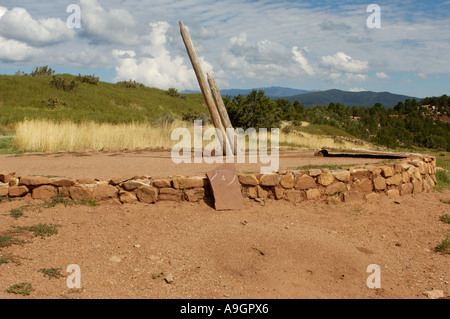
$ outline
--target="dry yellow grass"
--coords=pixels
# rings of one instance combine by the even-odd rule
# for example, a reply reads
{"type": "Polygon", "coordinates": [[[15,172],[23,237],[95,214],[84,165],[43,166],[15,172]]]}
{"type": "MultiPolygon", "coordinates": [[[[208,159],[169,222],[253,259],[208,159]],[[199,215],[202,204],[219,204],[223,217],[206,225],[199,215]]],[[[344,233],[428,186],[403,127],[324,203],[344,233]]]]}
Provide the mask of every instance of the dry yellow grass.
{"type": "MultiPolygon", "coordinates": [[[[133,123],[123,124],[101,124],[92,122],[79,124],[68,122],[57,123],[46,120],[28,120],[17,124],[16,129],[16,138],[13,146],[18,150],[27,151],[48,152],[87,150],[101,150],[105,148],[140,148],[147,147],[154,148],[161,147],[170,148],[179,143],[181,140],[171,140],[171,134],[177,128],[187,128],[191,134],[191,142],[189,146],[193,146],[194,128],[192,124],[180,121],[165,125],[137,124],[133,123]]],[[[348,149],[361,148],[369,149],[363,145],[322,136],[303,133],[283,133],[280,129],[279,141],[280,145],[298,146],[313,149],[319,149],[323,147],[348,149]]],[[[203,146],[208,145],[212,141],[202,141],[203,146]]],[[[268,148],[271,145],[269,141],[268,148]]],[[[249,146],[247,142],[246,149],[249,146]]],[[[212,127],[208,126],[203,129],[212,127]]]]}

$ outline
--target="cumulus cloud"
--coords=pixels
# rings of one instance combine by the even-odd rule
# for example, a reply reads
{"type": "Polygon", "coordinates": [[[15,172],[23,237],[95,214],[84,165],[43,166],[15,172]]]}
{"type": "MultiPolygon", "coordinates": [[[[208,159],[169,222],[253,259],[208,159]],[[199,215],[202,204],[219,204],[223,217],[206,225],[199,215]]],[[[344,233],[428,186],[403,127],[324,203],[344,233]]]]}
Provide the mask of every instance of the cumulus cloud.
{"type": "Polygon", "coordinates": [[[228,45],[222,52],[222,67],[227,70],[230,70],[233,75],[240,79],[249,78],[255,80],[276,80],[282,78],[293,78],[301,76],[310,76],[315,73],[305,56],[305,50],[300,49],[296,46],[290,48],[276,42],[264,39],[265,40],[254,41],[248,40],[246,33],[241,33],[241,35],[230,38],[228,45]]]}
{"type": "Polygon", "coordinates": [[[130,45],[138,43],[139,35],[139,31],[138,24],[130,13],[123,9],[111,9],[107,11],[100,6],[96,0],[81,0],[80,4],[82,15],[82,23],[86,38],[87,37],[95,43],[106,43],[130,45]]]}
{"type": "Polygon", "coordinates": [[[376,75],[377,78],[382,79],[388,79],[390,78],[389,75],[385,74],[387,73],[381,72],[377,72],[376,75]]]}
{"type": "Polygon", "coordinates": [[[352,88],[348,90],[351,92],[363,92],[367,91],[366,89],[362,88],[352,88]]]}
{"type": "Polygon", "coordinates": [[[5,62],[20,62],[28,60],[37,53],[38,50],[25,44],[25,43],[14,40],[6,39],[0,36],[0,61],[5,62]]]}
{"type": "Polygon", "coordinates": [[[349,82],[354,81],[364,81],[367,79],[367,75],[363,73],[368,72],[369,68],[369,63],[366,61],[362,61],[354,59],[350,56],[342,52],[337,52],[336,54],[328,56],[322,56],[320,65],[328,74],[328,78],[333,81],[349,82]]]}
{"type": "MultiPolygon", "coordinates": [[[[183,57],[179,56],[172,57],[166,46],[167,38],[166,33],[169,28],[169,23],[163,22],[159,22],[151,23],[151,33],[149,37],[151,41],[143,50],[144,56],[139,56],[139,54],[132,50],[119,50],[115,49],[112,53],[117,61],[115,81],[124,80],[129,80],[129,79],[143,83],[148,86],[162,89],[175,88],[182,90],[187,89],[198,89],[197,81],[193,69],[186,65],[186,61],[183,57]],[[151,57],[145,56],[151,54],[151,57]]],[[[213,68],[203,57],[199,57],[200,62],[204,72],[212,72],[213,68]]]]}
{"type": "Polygon", "coordinates": [[[2,6],[0,9],[0,35],[6,38],[23,42],[33,46],[43,46],[58,43],[73,38],[74,31],[68,28],[65,22],[56,18],[50,18],[35,20],[24,8],[15,8],[8,10],[2,6]]]}

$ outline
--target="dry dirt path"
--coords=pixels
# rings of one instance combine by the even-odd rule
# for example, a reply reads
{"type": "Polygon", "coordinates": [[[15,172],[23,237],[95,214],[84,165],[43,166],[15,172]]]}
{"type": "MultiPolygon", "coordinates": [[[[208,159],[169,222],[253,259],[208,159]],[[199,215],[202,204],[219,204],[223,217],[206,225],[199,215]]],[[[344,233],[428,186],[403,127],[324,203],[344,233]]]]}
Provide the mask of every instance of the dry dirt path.
{"type": "Polygon", "coordinates": [[[8,234],[15,227],[43,223],[59,225],[58,234],[45,238],[18,235],[33,242],[0,249],[0,257],[13,261],[0,265],[0,298],[222,298],[428,298],[422,293],[435,289],[442,290],[448,298],[450,277],[449,256],[435,252],[434,248],[450,231],[450,226],[440,221],[440,215],[449,212],[449,206],[439,199],[450,199],[450,190],[446,192],[405,196],[396,200],[385,198],[376,203],[352,205],[342,203],[304,202],[295,206],[285,201],[267,202],[265,206],[246,199],[244,211],[216,212],[208,203],[192,204],[187,203],[159,202],[154,205],[139,203],[128,205],[103,204],[96,207],[58,205],[50,209],[38,201],[17,200],[0,203],[0,235],[8,234]],[[67,277],[66,269],[69,264],[78,264],[81,271],[81,289],[68,289],[65,278],[47,280],[38,270],[44,268],[60,268],[67,277]],[[367,267],[372,264],[380,265],[381,273],[381,289],[370,290],[366,285],[367,267]],[[27,297],[4,292],[11,285],[29,281],[35,290],[27,297]],[[16,220],[10,216],[10,210],[22,208],[24,215],[16,220]],[[168,283],[163,279],[171,273],[174,282],[168,283]]]}
{"type": "MultiPolygon", "coordinates": [[[[16,172],[20,176],[31,175],[53,176],[78,179],[83,178],[95,178],[106,180],[116,177],[128,176],[132,177],[141,175],[164,177],[175,175],[191,176],[202,175],[213,169],[218,164],[176,164],[172,161],[170,152],[161,152],[142,151],[138,152],[108,152],[47,154],[31,155],[0,155],[0,173],[7,173],[16,172]]],[[[280,151],[279,169],[294,169],[300,166],[311,165],[351,165],[380,162],[380,159],[366,158],[314,157],[314,151],[280,151]]],[[[245,164],[236,163],[237,171],[242,172],[252,172],[259,173],[261,166],[271,165],[258,163],[252,165],[247,159],[245,164]]]]}

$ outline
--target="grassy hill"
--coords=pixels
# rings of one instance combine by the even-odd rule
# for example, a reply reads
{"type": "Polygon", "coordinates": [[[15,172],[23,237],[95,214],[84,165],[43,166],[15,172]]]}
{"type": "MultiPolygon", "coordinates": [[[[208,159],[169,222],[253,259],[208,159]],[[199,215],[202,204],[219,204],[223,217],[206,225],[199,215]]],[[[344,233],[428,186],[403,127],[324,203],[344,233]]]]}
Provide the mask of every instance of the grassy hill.
{"type": "Polygon", "coordinates": [[[52,76],[44,76],[40,77],[0,75],[0,133],[12,132],[15,124],[26,119],[46,119],[59,122],[66,120],[78,123],[89,121],[101,123],[151,123],[156,121],[166,114],[170,114],[175,118],[181,119],[182,113],[196,111],[208,114],[208,110],[204,104],[204,100],[201,94],[194,94],[178,97],[172,97],[166,91],[147,87],[129,88],[121,85],[101,82],[96,85],[79,82],[76,76],[65,74],[57,76],[69,82],[74,81],[78,84],[77,90],[68,92],[51,86],[52,76]]]}
{"type": "MultiPolygon", "coordinates": [[[[380,103],[384,106],[390,108],[394,107],[399,102],[408,99],[413,99],[414,97],[389,93],[390,92],[373,92],[369,91],[359,92],[349,92],[333,89],[331,90],[314,92],[293,96],[285,98],[292,103],[295,101],[307,106],[320,105],[327,105],[332,102],[335,103],[339,103],[350,106],[364,106],[368,107],[372,106],[376,103],[380,103]]],[[[421,99],[419,98],[414,98],[418,101],[421,99]]]]}

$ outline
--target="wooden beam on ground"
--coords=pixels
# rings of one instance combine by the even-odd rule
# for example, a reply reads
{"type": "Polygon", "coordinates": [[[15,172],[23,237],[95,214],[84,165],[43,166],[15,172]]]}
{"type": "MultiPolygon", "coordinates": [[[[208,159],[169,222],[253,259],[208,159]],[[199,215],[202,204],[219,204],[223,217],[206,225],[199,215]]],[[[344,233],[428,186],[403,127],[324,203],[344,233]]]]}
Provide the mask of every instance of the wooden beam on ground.
{"type": "Polygon", "coordinates": [[[187,30],[183,25],[182,21],[179,22],[181,35],[191,62],[195,72],[200,88],[204,97],[211,116],[212,121],[214,126],[223,136],[218,135],[219,141],[225,156],[226,155],[234,152],[229,148],[227,148],[228,143],[225,143],[227,136],[214,100],[212,96],[207,83],[198,58],[193,44],[189,34],[187,30]]]}
{"type": "Polygon", "coordinates": [[[236,137],[234,133],[234,130],[227,111],[225,106],[219,89],[215,80],[210,73],[207,73],[207,77],[210,88],[218,111],[223,125],[225,129],[231,129],[227,131],[227,137],[232,149],[233,149],[234,155],[237,155],[237,148],[236,137]]]}

